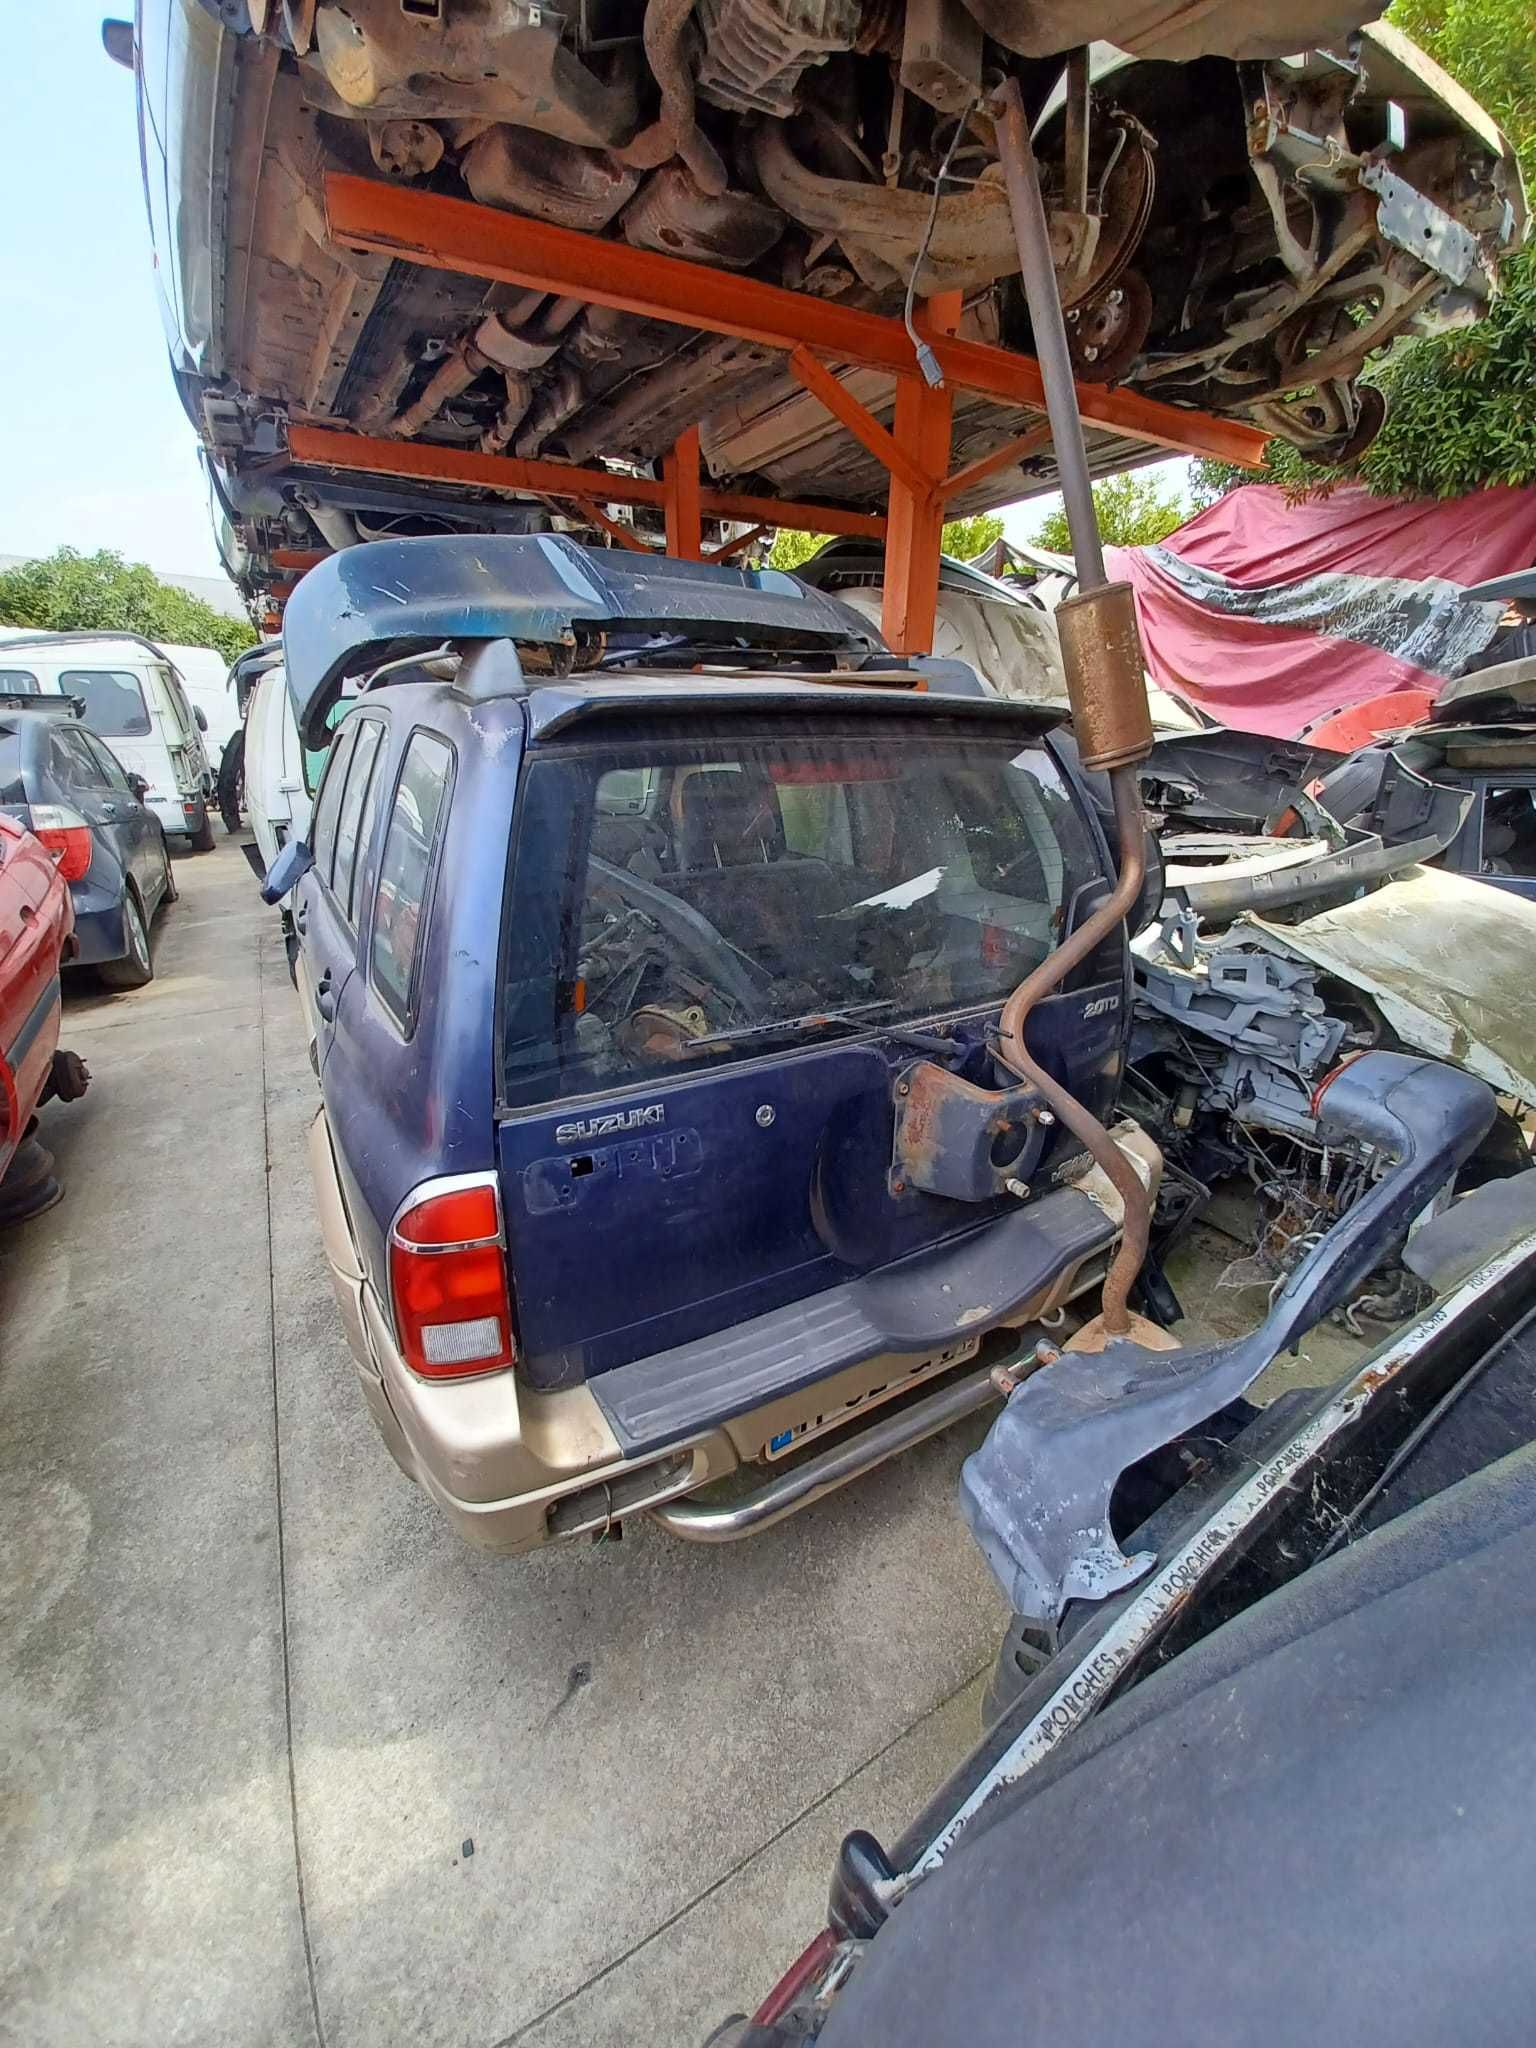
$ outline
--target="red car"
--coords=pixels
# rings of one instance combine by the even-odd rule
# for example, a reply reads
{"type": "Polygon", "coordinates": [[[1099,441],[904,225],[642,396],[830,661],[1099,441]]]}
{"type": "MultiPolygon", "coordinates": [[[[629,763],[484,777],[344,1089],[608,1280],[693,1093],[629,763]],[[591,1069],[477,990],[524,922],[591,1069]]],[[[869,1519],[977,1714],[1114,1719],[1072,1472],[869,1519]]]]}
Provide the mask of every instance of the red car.
{"type": "Polygon", "coordinates": [[[89,1076],[78,1055],[58,1049],[61,1009],[61,966],[75,950],[73,903],[54,851],[23,826],[0,812],[0,1223],[19,1221],[53,1205],[62,1192],[53,1170],[53,1158],[34,1136],[36,1111],[50,1099],[74,1100],[84,1092],[89,1076]]]}

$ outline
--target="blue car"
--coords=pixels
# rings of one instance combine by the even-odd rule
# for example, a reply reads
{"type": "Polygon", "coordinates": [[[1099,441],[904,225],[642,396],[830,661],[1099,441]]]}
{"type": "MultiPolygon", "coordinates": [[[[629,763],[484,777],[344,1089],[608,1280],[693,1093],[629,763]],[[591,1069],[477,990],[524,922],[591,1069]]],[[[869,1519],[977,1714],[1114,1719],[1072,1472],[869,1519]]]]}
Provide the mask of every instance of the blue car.
{"type": "MultiPolygon", "coordinates": [[[[653,1512],[680,1534],[715,1541],[760,1527],[995,1398],[993,1369],[1031,1357],[1068,1300],[1097,1285],[1118,1239],[1120,1200],[1074,1137],[995,1062],[990,1038],[1005,998],[1100,902],[1114,872],[1099,808],[1049,710],[984,694],[969,669],[892,657],[860,616],[785,575],[625,557],[545,537],[384,541],[343,550],[303,579],[286,612],[285,667],[301,737],[316,745],[342,689],[362,690],[332,746],[309,833],[276,856],[264,893],[290,902],[322,1109],[311,1141],[325,1251],[365,1397],[393,1455],[471,1543],[507,1554],[653,1512]]],[[[1030,1017],[1031,1049],[1098,1115],[1112,1115],[1125,1048],[1129,950],[1120,927],[1030,1017]]],[[[1127,1123],[1116,1134],[1153,1180],[1156,1150],[1127,1123]]]]}
{"type": "Polygon", "coordinates": [[[138,989],[153,979],[152,926],[162,905],[176,900],[178,892],[162,826],[143,801],[144,781],[124,770],[105,743],[80,721],[76,699],[0,694],[0,808],[25,823],[54,854],[74,901],[77,964],[94,966],[108,987],[138,989]]]}

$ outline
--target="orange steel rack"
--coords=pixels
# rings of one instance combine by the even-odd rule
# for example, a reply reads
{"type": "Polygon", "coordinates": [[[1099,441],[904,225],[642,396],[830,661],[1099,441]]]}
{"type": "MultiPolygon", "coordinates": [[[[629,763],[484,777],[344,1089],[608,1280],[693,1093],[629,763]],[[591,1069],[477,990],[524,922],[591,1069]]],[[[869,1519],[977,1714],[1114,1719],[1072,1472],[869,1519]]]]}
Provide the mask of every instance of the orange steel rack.
{"type": "MultiPolygon", "coordinates": [[[[750,533],[707,553],[702,540],[705,518],[881,539],[885,550],[883,629],[898,652],[932,651],[944,507],[958,494],[1051,443],[1043,418],[990,455],[950,470],[953,393],[957,388],[1044,414],[1044,386],[1034,358],[959,336],[960,294],[937,295],[918,307],[915,323],[939,364],[944,382],[932,388],[922,376],[903,322],[623,243],[599,239],[480,204],[333,172],[324,180],[329,236],[343,246],[421,265],[557,294],[783,350],[791,373],[888,471],[888,516],[712,489],[701,481],[699,429],[687,428],[663,462],[661,479],[538,459],[493,455],[293,423],[289,453],[304,464],[497,489],[569,502],[621,546],[644,546],[603,507],[628,504],[661,509],[668,552],[693,559],[727,559],[757,536],[750,533]],[[839,382],[833,365],[878,370],[896,378],[894,422],[889,429],[839,382]]],[[[1256,468],[1267,436],[1242,422],[1173,407],[1125,390],[1079,384],[1076,399],[1084,424],[1168,449],[1256,468]]],[[[302,551],[284,551],[274,566],[297,573],[315,559],[302,551]]]]}

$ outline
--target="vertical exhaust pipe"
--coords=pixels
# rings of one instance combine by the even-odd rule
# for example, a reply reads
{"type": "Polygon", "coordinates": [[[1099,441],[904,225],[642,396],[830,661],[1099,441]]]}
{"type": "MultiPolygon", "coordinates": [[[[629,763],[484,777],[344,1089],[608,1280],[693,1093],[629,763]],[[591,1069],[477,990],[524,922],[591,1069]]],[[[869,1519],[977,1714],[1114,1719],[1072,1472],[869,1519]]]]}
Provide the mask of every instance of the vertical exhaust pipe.
{"type": "Polygon", "coordinates": [[[1119,876],[1109,898],[1017,988],[1002,1009],[998,1054],[1008,1067],[1037,1089],[1057,1116],[1087,1148],[1124,1203],[1121,1241],[1103,1288],[1103,1329],[1111,1338],[1132,1333],[1128,1295],[1147,1252],[1150,1198],[1137,1172],[1102,1123],[1039,1066],[1025,1047],[1025,1029],[1030,1012],[1124,920],[1139,896],[1145,877],[1145,819],[1137,770],[1154,743],[1131,587],[1108,582],[1037,167],[1017,81],[1009,76],[993,102],[998,142],[1078,576],[1078,592],[1055,612],[1075,732],[1084,768],[1109,772],[1120,845],[1119,876]]]}

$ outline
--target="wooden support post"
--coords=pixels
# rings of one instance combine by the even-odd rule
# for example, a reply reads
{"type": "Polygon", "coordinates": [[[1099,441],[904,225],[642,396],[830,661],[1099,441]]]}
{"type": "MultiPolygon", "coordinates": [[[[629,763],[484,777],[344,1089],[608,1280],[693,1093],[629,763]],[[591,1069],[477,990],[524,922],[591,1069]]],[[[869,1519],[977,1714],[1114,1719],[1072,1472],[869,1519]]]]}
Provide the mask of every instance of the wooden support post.
{"type": "MultiPolygon", "coordinates": [[[[936,618],[940,546],[944,509],[939,483],[949,468],[953,394],[947,383],[934,389],[916,375],[899,379],[893,436],[929,483],[922,492],[893,472],[890,478],[881,629],[890,647],[898,653],[931,654],[936,618]]],[[[962,311],[961,293],[944,293],[927,300],[920,326],[925,333],[954,334],[962,311]]]]}
{"type": "Polygon", "coordinates": [[[664,458],[663,473],[666,495],[664,500],[666,552],[675,557],[697,561],[703,561],[701,488],[700,483],[700,432],[696,424],[680,433],[671,453],[664,458]]]}

